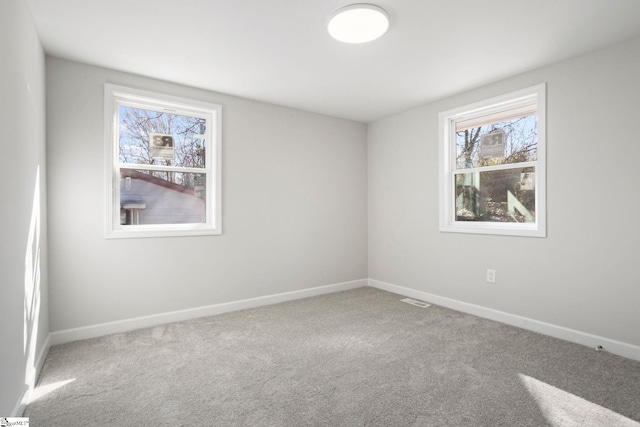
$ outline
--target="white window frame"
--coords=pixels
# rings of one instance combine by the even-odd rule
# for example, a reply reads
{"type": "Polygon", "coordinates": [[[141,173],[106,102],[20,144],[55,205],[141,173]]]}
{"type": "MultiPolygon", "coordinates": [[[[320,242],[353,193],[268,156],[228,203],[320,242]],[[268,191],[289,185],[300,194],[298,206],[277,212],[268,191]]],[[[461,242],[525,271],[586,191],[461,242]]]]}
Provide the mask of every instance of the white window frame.
{"type": "MultiPolygon", "coordinates": [[[[439,221],[439,231],[446,232],[503,235],[537,237],[546,237],[546,171],[545,167],[546,145],[546,84],[544,83],[532,87],[446,111],[439,113],[439,221]],[[519,164],[529,166],[535,166],[535,223],[514,223],[457,221],[455,199],[456,143],[456,122],[498,113],[532,103],[532,99],[537,105],[537,160],[519,164]]],[[[492,170],[511,168],[517,163],[486,168],[464,169],[465,172],[492,170]]]]}
{"type": "MultiPolygon", "coordinates": [[[[130,238],[207,235],[222,235],[221,206],[221,105],[177,97],[106,83],[104,87],[105,159],[105,238],[130,238]],[[164,224],[120,225],[120,169],[135,169],[119,163],[118,122],[118,109],[119,105],[126,105],[188,115],[205,118],[207,125],[205,131],[205,168],[182,168],[174,169],[178,172],[206,173],[205,223],[194,224],[164,224]]],[[[153,169],[151,165],[141,165],[145,169],[153,169]]]]}

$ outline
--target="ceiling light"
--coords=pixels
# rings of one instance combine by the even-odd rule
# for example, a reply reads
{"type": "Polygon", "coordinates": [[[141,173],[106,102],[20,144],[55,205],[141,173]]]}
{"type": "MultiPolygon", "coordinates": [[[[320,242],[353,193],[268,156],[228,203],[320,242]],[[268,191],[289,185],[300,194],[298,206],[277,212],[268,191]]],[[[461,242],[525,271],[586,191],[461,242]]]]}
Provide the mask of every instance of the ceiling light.
{"type": "Polygon", "coordinates": [[[389,26],[389,18],[386,12],[382,8],[369,4],[353,4],[339,9],[332,14],[328,24],[328,32],[333,38],[346,43],[362,43],[374,40],[385,34],[389,26]]]}

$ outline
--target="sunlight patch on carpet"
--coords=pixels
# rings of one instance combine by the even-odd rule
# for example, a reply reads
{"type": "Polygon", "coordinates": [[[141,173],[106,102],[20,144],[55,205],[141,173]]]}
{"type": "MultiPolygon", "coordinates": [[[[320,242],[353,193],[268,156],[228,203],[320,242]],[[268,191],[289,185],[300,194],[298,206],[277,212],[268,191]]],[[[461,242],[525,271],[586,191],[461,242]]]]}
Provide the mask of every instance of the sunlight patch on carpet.
{"type": "Polygon", "coordinates": [[[75,377],[71,379],[57,382],[45,385],[41,385],[36,387],[33,391],[31,395],[30,402],[33,402],[54,391],[76,380],[75,377]]]}
{"type": "Polygon", "coordinates": [[[640,427],[639,423],[601,406],[588,401],[582,398],[524,374],[518,374],[520,380],[530,394],[534,398],[543,414],[552,427],[608,427],[612,426],[623,427],[640,427]]]}

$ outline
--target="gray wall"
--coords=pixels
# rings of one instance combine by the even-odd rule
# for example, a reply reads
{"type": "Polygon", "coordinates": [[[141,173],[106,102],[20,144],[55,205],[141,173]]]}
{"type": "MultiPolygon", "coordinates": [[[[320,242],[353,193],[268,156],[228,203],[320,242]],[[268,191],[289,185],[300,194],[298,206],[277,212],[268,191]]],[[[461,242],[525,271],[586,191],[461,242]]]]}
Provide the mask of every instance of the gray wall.
{"type": "Polygon", "coordinates": [[[638,247],[640,236],[638,177],[640,138],[637,127],[640,116],[640,38],[628,42],[524,74],[372,123],[369,127],[368,163],[369,187],[369,278],[577,330],[640,346],[640,251],[638,247]],[[439,233],[438,225],[438,112],[537,84],[547,81],[547,238],[533,238],[439,233]],[[485,282],[487,268],[497,269],[497,284],[485,282]]]}
{"type": "Polygon", "coordinates": [[[45,137],[45,86],[44,55],[26,4],[23,0],[1,0],[0,5],[0,56],[2,63],[0,70],[0,129],[2,133],[0,163],[0,303],[0,416],[10,416],[27,388],[33,385],[34,365],[42,352],[49,332],[47,304],[47,263],[45,137]]]}
{"type": "Polygon", "coordinates": [[[366,125],[358,123],[218,94],[55,58],[47,58],[47,122],[49,178],[51,329],[57,331],[114,321],[362,279],[367,278],[366,125]],[[103,235],[104,223],[103,86],[106,82],[222,104],[223,235],[213,236],[104,240],[103,235]]]}

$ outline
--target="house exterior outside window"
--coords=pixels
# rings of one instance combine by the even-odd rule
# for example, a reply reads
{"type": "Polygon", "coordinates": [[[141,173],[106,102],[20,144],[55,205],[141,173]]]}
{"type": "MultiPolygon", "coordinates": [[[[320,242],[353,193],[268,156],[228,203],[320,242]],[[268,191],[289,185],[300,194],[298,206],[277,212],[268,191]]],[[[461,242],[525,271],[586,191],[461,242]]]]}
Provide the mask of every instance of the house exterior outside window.
{"type": "Polygon", "coordinates": [[[451,232],[546,237],[545,216],[545,142],[545,85],[541,84],[530,88],[440,113],[440,231],[451,232]]]}
{"type": "Polygon", "coordinates": [[[218,105],[113,85],[105,84],[105,99],[106,218],[105,223],[106,238],[180,236],[221,234],[221,142],[221,107],[218,105]]]}

